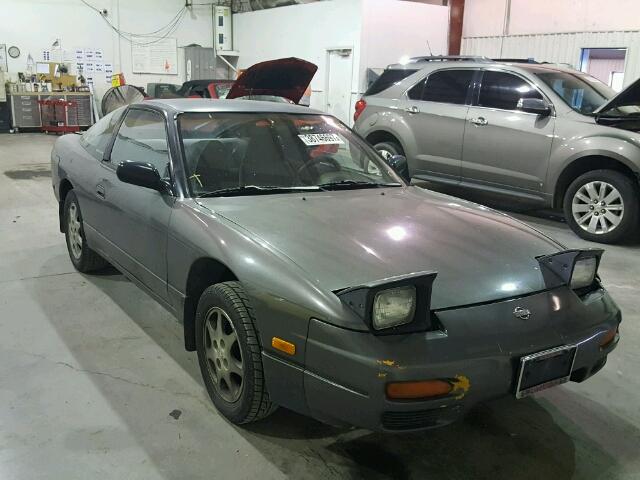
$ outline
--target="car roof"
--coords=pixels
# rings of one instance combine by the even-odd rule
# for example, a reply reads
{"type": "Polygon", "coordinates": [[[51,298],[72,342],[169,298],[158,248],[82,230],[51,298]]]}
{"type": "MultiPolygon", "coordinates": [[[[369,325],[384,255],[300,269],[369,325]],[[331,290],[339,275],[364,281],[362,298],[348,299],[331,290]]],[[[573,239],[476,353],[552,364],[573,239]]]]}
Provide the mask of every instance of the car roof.
{"type": "Polygon", "coordinates": [[[231,100],[219,99],[199,99],[178,98],[174,99],[157,99],[141,102],[142,105],[150,105],[172,113],[195,112],[254,112],[310,114],[327,115],[323,112],[303,106],[285,103],[251,100],[229,99],[231,100]]]}

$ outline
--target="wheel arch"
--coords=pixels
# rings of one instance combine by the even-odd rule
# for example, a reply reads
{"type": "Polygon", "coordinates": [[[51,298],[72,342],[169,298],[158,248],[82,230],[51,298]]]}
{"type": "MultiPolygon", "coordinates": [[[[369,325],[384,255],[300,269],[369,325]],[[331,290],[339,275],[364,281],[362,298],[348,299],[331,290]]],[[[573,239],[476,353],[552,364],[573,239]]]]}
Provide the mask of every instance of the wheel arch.
{"type": "Polygon", "coordinates": [[[60,181],[59,190],[59,224],[60,232],[63,233],[65,232],[64,219],[64,206],[67,194],[73,189],[73,185],[71,183],[68,179],[65,178],[60,181]]]}
{"type": "Polygon", "coordinates": [[[638,182],[638,174],[623,162],[614,158],[604,155],[588,155],[575,159],[565,166],[559,176],[554,189],[553,204],[553,208],[562,208],[565,193],[571,183],[579,176],[590,171],[604,169],[614,170],[624,174],[635,181],[638,182]]]}
{"type": "Polygon", "coordinates": [[[183,310],[183,320],[185,349],[192,352],[196,349],[195,334],[195,319],[196,311],[199,299],[205,289],[214,284],[229,281],[238,281],[239,279],[231,269],[223,263],[211,257],[202,257],[195,260],[190,267],[187,277],[183,310]]]}
{"type": "Polygon", "coordinates": [[[391,142],[395,143],[399,145],[403,152],[406,152],[406,149],[402,142],[398,137],[398,136],[386,130],[379,129],[372,132],[367,135],[366,140],[372,145],[382,142],[391,142]]]}

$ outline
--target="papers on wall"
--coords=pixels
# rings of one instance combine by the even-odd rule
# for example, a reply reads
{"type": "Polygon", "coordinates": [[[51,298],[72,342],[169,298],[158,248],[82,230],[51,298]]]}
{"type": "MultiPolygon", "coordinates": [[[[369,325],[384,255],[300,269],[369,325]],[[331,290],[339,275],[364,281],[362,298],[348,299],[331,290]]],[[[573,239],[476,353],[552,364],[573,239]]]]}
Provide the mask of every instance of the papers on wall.
{"type": "Polygon", "coordinates": [[[72,52],[72,61],[75,65],[75,70],[77,75],[83,75],[88,85],[103,84],[110,84],[113,71],[113,64],[108,62],[102,48],[76,47],[72,52]]]}
{"type": "Polygon", "coordinates": [[[160,38],[146,37],[144,44],[131,43],[132,63],[132,67],[133,73],[167,74],[178,75],[177,62],[177,40],[174,38],[160,38]]]}

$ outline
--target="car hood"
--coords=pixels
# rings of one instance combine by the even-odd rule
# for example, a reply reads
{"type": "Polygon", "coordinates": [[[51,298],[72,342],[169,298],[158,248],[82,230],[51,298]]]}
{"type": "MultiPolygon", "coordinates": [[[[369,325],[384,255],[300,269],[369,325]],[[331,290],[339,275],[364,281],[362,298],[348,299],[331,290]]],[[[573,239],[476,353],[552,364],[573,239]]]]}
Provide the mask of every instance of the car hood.
{"type": "Polygon", "coordinates": [[[496,300],[544,290],[545,286],[535,257],[560,251],[559,245],[530,227],[512,218],[475,204],[414,187],[308,193],[303,197],[297,194],[199,199],[200,204],[237,224],[280,252],[304,270],[320,287],[333,291],[393,276],[422,271],[438,271],[432,294],[432,308],[438,309],[496,300]]]}
{"type": "Polygon", "coordinates": [[[288,99],[297,104],[304,94],[318,68],[315,64],[293,57],[262,62],[249,67],[234,83],[226,98],[230,99],[247,96],[260,95],[278,96],[288,99]]]}
{"type": "Polygon", "coordinates": [[[631,84],[594,111],[594,114],[598,115],[616,108],[628,106],[640,106],[640,79],[638,79],[631,84]]]}

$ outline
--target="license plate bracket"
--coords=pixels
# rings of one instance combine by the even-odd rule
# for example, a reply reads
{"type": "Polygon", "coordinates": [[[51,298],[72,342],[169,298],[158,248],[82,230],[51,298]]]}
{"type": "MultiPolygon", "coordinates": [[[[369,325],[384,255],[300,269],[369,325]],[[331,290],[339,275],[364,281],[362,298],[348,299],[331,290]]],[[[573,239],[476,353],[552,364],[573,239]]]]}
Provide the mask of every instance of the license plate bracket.
{"type": "Polygon", "coordinates": [[[574,363],[577,350],[577,345],[566,345],[521,357],[516,391],[515,395],[517,399],[523,398],[537,392],[568,382],[570,378],[574,363]]]}

